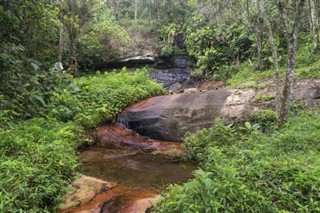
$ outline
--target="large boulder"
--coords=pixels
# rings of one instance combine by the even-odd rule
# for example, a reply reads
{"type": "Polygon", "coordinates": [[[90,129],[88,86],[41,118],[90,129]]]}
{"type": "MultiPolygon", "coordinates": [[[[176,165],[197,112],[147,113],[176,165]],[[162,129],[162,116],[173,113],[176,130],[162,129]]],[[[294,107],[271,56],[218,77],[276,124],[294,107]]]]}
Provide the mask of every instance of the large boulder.
{"type": "MultiPolygon", "coordinates": [[[[118,121],[128,128],[134,130],[140,134],[147,136],[153,139],[173,141],[180,141],[186,132],[194,132],[197,128],[210,127],[216,118],[223,118],[230,120],[241,116],[245,113],[254,111],[266,106],[274,106],[274,87],[268,87],[263,89],[258,89],[254,88],[250,89],[237,89],[211,90],[206,92],[185,94],[187,93],[155,97],[148,99],[132,105],[125,109],[118,117],[118,121]]],[[[296,100],[305,101],[308,106],[314,107],[318,107],[319,102],[320,80],[308,80],[297,81],[293,90],[293,96],[296,100]]]]}
{"type": "Polygon", "coordinates": [[[303,79],[296,82],[295,82],[292,94],[294,99],[299,101],[303,101],[306,105],[307,107],[312,108],[320,108],[320,79],[303,79]]]}
{"type": "Polygon", "coordinates": [[[143,135],[146,135],[153,139],[175,141],[181,141],[181,136],[182,138],[187,131],[193,132],[200,127],[209,127],[213,122],[216,117],[236,117],[240,115],[245,111],[251,111],[255,108],[250,105],[250,101],[254,96],[255,94],[253,90],[249,90],[244,93],[237,90],[214,90],[201,93],[175,94],[176,95],[154,97],[135,104],[127,108],[118,116],[118,120],[128,128],[132,129],[143,135]]]}

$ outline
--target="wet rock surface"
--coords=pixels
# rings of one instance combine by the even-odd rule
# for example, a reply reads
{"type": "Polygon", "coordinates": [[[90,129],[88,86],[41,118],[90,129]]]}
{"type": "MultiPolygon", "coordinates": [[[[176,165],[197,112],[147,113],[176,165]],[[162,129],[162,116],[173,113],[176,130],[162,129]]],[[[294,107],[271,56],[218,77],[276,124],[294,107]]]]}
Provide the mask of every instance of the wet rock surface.
{"type": "MultiPolygon", "coordinates": [[[[195,169],[194,165],[179,163],[171,158],[183,154],[180,144],[172,141],[180,141],[182,136],[188,131],[192,132],[198,128],[212,125],[216,117],[229,119],[236,118],[247,112],[257,110],[264,106],[273,104],[273,98],[262,103],[256,100],[258,95],[275,96],[274,87],[270,86],[271,82],[261,82],[255,85],[245,85],[240,89],[211,90],[206,92],[185,94],[179,94],[155,97],[140,102],[130,106],[118,117],[118,121],[127,127],[135,129],[135,131],[129,131],[120,125],[106,125],[99,128],[95,132],[99,146],[83,151],[80,155],[83,165],[83,173],[87,176],[83,176],[70,185],[71,190],[66,201],[62,206],[60,212],[105,213],[113,212],[126,213],[146,212],[158,199],[160,187],[166,184],[184,182],[193,177],[191,173],[195,169]],[[136,135],[136,131],[154,138],[166,139],[170,141],[162,141],[151,140],[145,136],[136,135]]],[[[294,99],[305,102],[310,107],[319,108],[320,92],[320,80],[312,79],[303,79],[295,82],[292,95],[294,99]]],[[[211,86],[212,82],[205,87],[211,86]]]]}
{"type": "Polygon", "coordinates": [[[135,56],[127,57],[123,58],[114,60],[107,63],[106,66],[108,68],[116,68],[129,67],[133,67],[144,66],[149,64],[153,64],[155,62],[155,58],[151,56],[145,56],[147,55],[141,56],[142,55],[139,55],[135,56]]]}
{"type": "Polygon", "coordinates": [[[293,98],[299,101],[303,101],[305,103],[307,107],[316,109],[315,108],[319,109],[320,107],[320,79],[301,79],[303,80],[296,81],[294,85],[293,92],[292,91],[293,98]]]}
{"type": "Polygon", "coordinates": [[[112,148],[124,148],[133,150],[137,150],[170,156],[179,156],[183,155],[183,150],[182,152],[181,144],[176,142],[164,141],[151,140],[147,137],[138,135],[137,133],[126,129],[121,125],[119,124],[112,124],[110,125],[106,125],[101,127],[96,130],[96,135],[99,147],[112,148]]]}
{"type": "Polygon", "coordinates": [[[196,87],[198,86],[195,81],[191,80],[191,68],[194,62],[190,58],[182,56],[177,56],[165,60],[161,59],[157,61],[156,67],[159,69],[151,70],[149,73],[150,78],[151,78],[158,83],[161,83],[167,91],[177,92],[187,88],[196,87]]]}
{"type": "Polygon", "coordinates": [[[192,66],[193,65],[193,61],[189,57],[177,56],[179,57],[174,57],[170,60],[170,64],[172,68],[187,68],[192,66]]]}
{"type": "MultiPolygon", "coordinates": [[[[200,127],[209,127],[213,122],[216,117],[220,116],[222,117],[227,115],[232,116],[236,116],[244,110],[248,110],[249,105],[246,102],[247,96],[240,94],[236,94],[236,92],[231,90],[218,90],[216,91],[210,91],[203,93],[173,94],[175,95],[154,97],[132,105],[123,111],[118,117],[118,122],[122,122],[126,127],[135,130],[140,134],[149,136],[150,138],[159,140],[180,141],[187,131],[193,132],[200,127]],[[227,104],[229,108],[225,108],[227,104]]],[[[251,93],[250,97],[254,95],[251,93]]]]}
{"type": "Polygon", "coordinates": [[[164,88],[169,91],[170,89],[174,92],[188,88],[196,87],[198,85],[194,81],[190,79],[190,71],[186,69],[183,69],[177,68],[175,69],[161,69],[150,71],[149,74],[150,78],[159,83],[163,84],[164,88]]]}
{"type": "MultiPolygon", "coordinates": [[[[127,127],[136,131],[140,134],[148,136],[153,139],[175,141],[181,141],[181,138],[188,132],[194,132],[197,128],[210,127],[216,118],[224,118],[227,120],[232,120],[241,116],[246,113],[254,111],[266,106],[274,106],[275,88],[266,85],[262,88],[258,84],[257,87],[251,85],[240,89],[232,89],[210,90],[205,92],[186,94],[178,94],[155,97],[148,99],[132,105],[125,109],[118,117],[118,121],[127,127]]],[[[305,102],[308,107],[315,108],[320,106],[319,102],[320,80],[313,79],[297,80],[293,88],[292,97],[297,100],[305,102]]]]}
{"type": "Polygon", "coordinates": [[[76,206],[86,204],[93,200],[97,195],[110,190],[117,185],[115,182],[110,182],[101,180],[93,177],[82,175],[80,175],[73,183],[69,185],[69,191],[67,195],[66,196],[65,201],[60,207],[60,211],[63,212],[68,212],[68,209],[72,208],[76,206]]]}

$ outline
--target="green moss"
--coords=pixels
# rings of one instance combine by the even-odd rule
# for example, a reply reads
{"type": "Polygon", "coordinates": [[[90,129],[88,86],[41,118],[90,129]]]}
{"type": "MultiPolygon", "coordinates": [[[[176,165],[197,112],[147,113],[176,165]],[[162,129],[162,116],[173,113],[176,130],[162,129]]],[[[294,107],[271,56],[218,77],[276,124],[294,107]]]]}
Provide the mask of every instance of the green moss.
{"type": "Polygon", "coordinates": [[[269,95],[259,94],[257,95],[256,95],[254,99],[256,99],[253,101],[258,102],[264,102],[274,99],[274,96],[273,95],[269,95]]]}

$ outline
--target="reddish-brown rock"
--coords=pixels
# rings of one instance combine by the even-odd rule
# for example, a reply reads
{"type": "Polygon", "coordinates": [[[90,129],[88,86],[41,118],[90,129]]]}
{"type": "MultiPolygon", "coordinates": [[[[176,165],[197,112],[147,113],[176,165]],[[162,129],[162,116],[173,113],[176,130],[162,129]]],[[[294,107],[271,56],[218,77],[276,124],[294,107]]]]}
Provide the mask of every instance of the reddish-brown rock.
{"type": "Polygon", "coordinates": [[[116,148],[128,148],[135,149],[152,152],[158,154],[173,156],[179,156],[183,154],[182,148],[180,143],[167,141],[163,141],[151,140],[149,138],[138,135],[131,131],[126,130],[122,125],[116,124],[111,125],[107,125],[99,127],[96,131],[96,135],[99,146],[103,147],[116,148]]]}
{"type": "Polygon", "coordinates": [[[70,209],[79,205],[83,205],[90,202],[91,201],[98,195],[111,189],[117,185],[116,183],[109,182],[101,180],[96,178],[83,175],[82,175],[69,185],[69,189],[70,188],[68,193],[66,196],[65,201],[60,207],[60,212],[69,212],[69,208],[70,209]]]}

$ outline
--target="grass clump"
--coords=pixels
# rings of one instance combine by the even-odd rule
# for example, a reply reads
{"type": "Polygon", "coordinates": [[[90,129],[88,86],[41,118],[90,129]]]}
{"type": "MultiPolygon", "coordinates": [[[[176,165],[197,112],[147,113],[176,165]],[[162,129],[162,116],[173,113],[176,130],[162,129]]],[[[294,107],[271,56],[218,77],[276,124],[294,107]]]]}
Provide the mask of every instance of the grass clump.
{"type": "MultiPolygon", "coordinates": [[[[195,178],[182,186],[176,185],[169,186],[169,195],[156,206],[155,212],[320,212],[320,206],[320,153],[320,112],[301,111],[296,115],[292,115],[288,123],[277,128],[271,132],[264,132],[259,130],[259,126],[245,122],[243,126],[227,126],[220,122],[208,129],[202,129],[184,139],[184,146],[188,158],[198,161],[200,165],[200,169],[194,172],[195,178]]],[[[273,118],[272,113],[262,113],[267,116],[260,116],[265,123],[267,117],[273,118]]]]}
{"type": "Polygon", "coordinates": [[[256,95],[254,99],[255,99],[254,101],[259,103],[264,102],[270,101],[271,100],[275,98],[273,95],[269,95],[260,94],[256,95]]]}
{"type": "Polygon", "coordinates": [[[61,201],[66,191],[66,187],[73,179],[72,173],[76,171],[79,163],[76,151],[78,146],[88,141],[84,136],[86,130],[92,129],[100,122],[111,122],[122,109],[133,102],[161,93],[163,88],[149,79],[145,70],[132,73],[124,71],[116,73],[117,72],[99,74],[73,79],[71,83],[63,87],[48,92],[51,96],[45,106],[39,105],[39,111],[47,115],[32,118],[24,121],[14,122],[10,108],[0,110],[0,212],[54,212],[61,201]]]}

